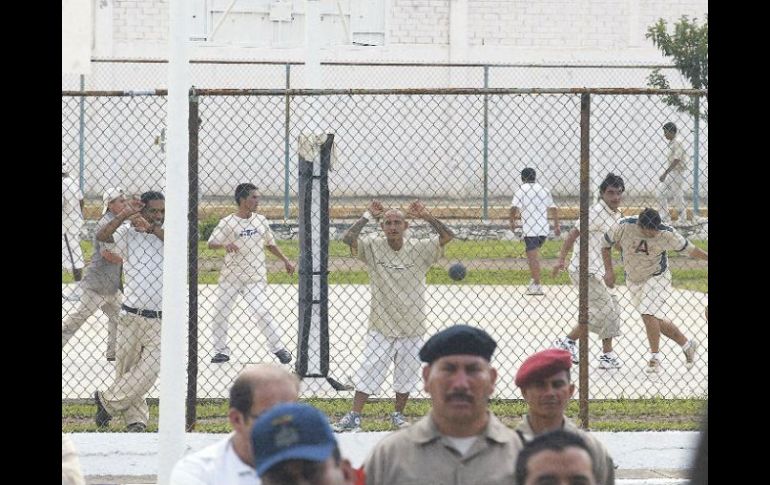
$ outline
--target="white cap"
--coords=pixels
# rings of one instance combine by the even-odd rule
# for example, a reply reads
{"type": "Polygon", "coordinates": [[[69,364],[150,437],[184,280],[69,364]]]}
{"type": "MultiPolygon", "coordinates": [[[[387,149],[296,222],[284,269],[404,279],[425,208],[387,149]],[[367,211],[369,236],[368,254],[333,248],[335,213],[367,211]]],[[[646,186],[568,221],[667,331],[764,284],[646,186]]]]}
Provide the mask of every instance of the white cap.
{"type": "Polygon", "coordinates": [[[108,209],[108,204],[118,198],[124,196],[124,192],[122,188],[116,187],[112,187],[106,189],[103,194],[102,201],[103,199],[103,208],[102,213],[106,213],[108,209]]]}

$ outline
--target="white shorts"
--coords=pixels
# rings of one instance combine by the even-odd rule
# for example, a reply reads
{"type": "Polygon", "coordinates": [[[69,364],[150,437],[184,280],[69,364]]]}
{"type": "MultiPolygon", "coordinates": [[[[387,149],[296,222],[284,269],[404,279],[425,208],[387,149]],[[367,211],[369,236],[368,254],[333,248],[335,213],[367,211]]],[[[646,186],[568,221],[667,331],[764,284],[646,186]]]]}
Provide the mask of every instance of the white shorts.
{"type": "Polygon", "coordinates": [[[81,248],[79,235],[66,233],[67,234],[62,234],[62,270],[72,271],[74,269],[82,269],[84,266],[84,260],[81,248]]]}
{"type": "Polygon", "coordinates": [[[387,337],[375,331],[370,330],[367,334],[365,342],[365,348],[361,358],[361,363],[356,374],[354,383],[356,390],[372,395],[380,394],[391,363],[394,362],[393,383],[393,389],[396,393],[403,394],[414,392],[418,390],[418,386],[421,381],[421,362],[418,355],[423,342],[422,337],[387,337]]]}
{"type": "Polygon", "coordinates": [[[642,283],[634,283],[627,280],[626,284],[631,294],[633,304],[638,312],[643,315],[651,315],[657,318],[668,319],[667,315],[671,312],[668,304],[668,300],[671,294],[672,286],[671,273],[667,270],[663,274],[651,277],[642,283]]]}

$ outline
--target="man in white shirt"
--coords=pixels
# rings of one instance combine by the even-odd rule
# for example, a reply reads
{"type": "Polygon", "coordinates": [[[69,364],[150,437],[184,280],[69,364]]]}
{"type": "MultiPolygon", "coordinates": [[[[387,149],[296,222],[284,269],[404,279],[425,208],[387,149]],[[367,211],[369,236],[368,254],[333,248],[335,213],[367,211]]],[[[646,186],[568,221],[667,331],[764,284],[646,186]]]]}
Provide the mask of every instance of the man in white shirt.
{"type": "Polygon", "coordinates": [[[107,426],[113,416],[122,415],[127,425],[126,430],[130,432],[144,432],[150,416],[145,397],[158,378],[160,367],[164,233],[165,201],[162,192],[149,191],[142,194],[140,200],[131,200],[117,216],[112,219],[97,232],[96,239],[103,243],[115,243],[110,250],[122,259],[125,278],[124,297],[119,316],[116,352],[115,380],[107,390],[94,392],[94,399],[97,409],[95,420],[98,427],[107,426]],[[127,219],[131,219],[131,224],[122,224],[127,219]]]}
{"type": "Polygon", "coordinates": [[[686,221],[687,216],[684,196],[686,184],[686,175],[689,170],[689,157],[680,141],[676,139],[677,131],[676,125],[670,121],[663,125],[664,136],[668,140],[667,153],[667,162],[665,170],[659,179],[661,183],[659,190],[659,200],[660,208],[659,212],[664,223],[672,220],[668,206],[669,198],[678,210],[678,222],[682,223],[686,221]]]}
{"type": "Polygon", "coordinates": [[[554,219],[554,232],[556,236],[560,236],[560,228],[557,209],[553,201],[550,191],[536,182],[536,171],[532,168],[524,168],[521,173],[522,185],[515,193],[511,202],[510,215],[510,224],[512,231],[519,227],[518,219],[521,218],[522,233],[530,271],[532,278],[527,289],[527,295],[543,295],[540,280],[539,248],[543,245],[550,231],[548,220],[549,215],[554,219]]]}
{"type": "Polygon", "coordinates": [[[285,256],[275,242],[275,238],[265,217],[255,212],[258,206],[259,200],[256,186],[247,182],[237,185],[234,198],[239,209],[235,213],[221,219],[208,239],[209,249],[225,249],[226,253],[215,295],[213,322],[214,355],[211,360],[212,363],[221,363],[229,361],[231,352],[228,343],[228,320],[237,297],[241,295],[251,311],[256,317],[257,325],[266,338],[270,351],[276,355],[282,364],[287,364],[292,360],[292,356],[285,348],[281,340],[281,331],[274,321],[267,304],[267,273],[263,247],[283,261],[286,272],[290,275],[294,273],[295,267],[285,256]]]}
{"type": "MultiPolygon", "coordinates": [[[[588,261],[588,330],[599,335],[602,341],[603,353],[599,359],[599,369],[613,369],[620,368],[622,363],[613,350],[612,343],[613,338],[620,335],[620,309],[616,296],[608,290],[603,280],[604,266],[601,252],[605,233],[620,219],[621,215],[618,209],[625,189],[623,179],[619,176],[609,173],[599,186],[600,193],[598,202],[589,209],[588,226],[589,238],[588,261]]],[[[565,239],[556,265],[553,269],[554,278],[565,266],[566,256],[577,240],[577,247],[573,253],[568,270],[570,278],[576,287],[579,283],[580,228],[578,219],[575,227],[569,233],[565,239]]],[[[573,363],[579,363],[578,350],[576,342],[581,332],[581,326],[577,323],[565,337],[556,340],[555,346],[570,351],[573,363]]]]}
{"type": "Polygon", "coordinates": [[[250,436],[252,425],[260,416],[279,403],[294,402],[298,400],[300,384],[296,376],[279,366],[272,364],[260,364],[247,368],[239,374],[230,390],[228,419],[233,430],[227,437],[203,449],[182,458],[175,464],[170,479],[170,485],[259,485],[260,481],[257,475],[250,436]]]}
{"type": "Polygon", "coordinates": [[[605,268],[604,280],[609,289],[614,287],[615,277],[611,253],[612,247],[619,247],[622,252],[626,283],[635,307],[642,317],[646,330],[651,352],[645,371],[651,374],[659,374],[662,357],[659,353],[660,337],[661,333],[681,346],[686,360],[686,368],[690,369],[694,363],[697,353],[698,343],[695,339],[688,339],[670,319],[671,311],[667,301],[672,291],[672,278],[668,263],[667,251],[674,250],[678,252],[686,251],[688,255],[697,259],[708,261],[708,254],[694,245],[671,227],[663,224],[657,210],[646,208],[636,217],[622,218],[606,233],[602,251],[605,268]]]}

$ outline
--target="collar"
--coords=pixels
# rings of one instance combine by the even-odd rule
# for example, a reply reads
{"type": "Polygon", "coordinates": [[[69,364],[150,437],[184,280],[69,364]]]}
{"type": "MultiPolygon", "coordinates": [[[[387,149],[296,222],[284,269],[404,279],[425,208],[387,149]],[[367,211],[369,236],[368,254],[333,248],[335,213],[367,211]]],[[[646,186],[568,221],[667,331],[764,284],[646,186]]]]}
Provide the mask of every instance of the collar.
{"type": "MultiPolygon", "coordinates": [[[[433,420],[431,412],[408,429],[408,433],[413,441],[419,444],[426,444],[441,438],[443,436],[437,428],[433,420]]],[[[478,436],[489,439],[498,443],[505,443],[510,442],[513,432],[503,424],[491,411],[487,411],[488,417],[488,421],[487,425],[478,436]]]]}

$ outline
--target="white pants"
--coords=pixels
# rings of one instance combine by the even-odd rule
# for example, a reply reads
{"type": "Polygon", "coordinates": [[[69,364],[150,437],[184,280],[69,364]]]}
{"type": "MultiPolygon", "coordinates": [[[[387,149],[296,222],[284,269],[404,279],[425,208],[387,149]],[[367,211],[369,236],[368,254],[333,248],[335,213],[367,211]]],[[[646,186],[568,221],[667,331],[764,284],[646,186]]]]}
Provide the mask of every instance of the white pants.
{"type": "Polygon", "coordinates": [[[115,356],[117,334],[118,318],[118,314],[123,294],[118,291],[113,294],[105,295],[101,295],[87,288],[83,288],[82,295],[78,303],[76,304],[74,312],[67,315],[62,325],[62,349],[73,335],[74,335],[87,319],[93,315],[97,309],[101,309],[108,319],[108,336],[106,356],[111,357],[115,356]]]}
{"type": "Polygon", "coordinates": [[[672,171],[667,176],[665,180],[659,187],[659,199],[660,215],[663,220],[671,220],[669,209],[669,199],[671,199],[673,207],[678,209],[678,219],[682,221],[686,220],[686,205],[684,197],[685,189],[685,177],[683,173],[678,171],[672,171]]]}
{"type": "MultiPolygon", "coordinates": [[[[588,330],[597,334],[601,339],[612,338],[621,335],[620,328],[620,307],[616,296],[610,292],[601,278],[595,275],[588,275],[588,330]]],[[[569,275],[574,284],[578,287],[578,273],[569,272],[569,275]]]]}
{"type": "Polygon", "coordinates": [[[354,384],[356,390],[370,395],[380,393],[391,363],[394,362],[393,381],[393,389],[396,393],[404,394],[416,391],[421,378],[421,362],[418,355],[423,342],[421,337],[387,337],[374,330],[367,333],[364,352],[361,357],[361,363],[357,371],[354,384]]]}
{"type": "Polygon", "coordinates": [[[626,284],[632,297],[632,301],[635,307],[640,314],[644,314],[651,315],[657,318],[665,319],[669,319],[667,316],[670,312],[668,301],[672,288],[672,279],[670,271],[666,270],[662,275],[652,277],[641,283],[634,283],[627,280],[626,284]]]}
{"type": "Polygon", "coordinates": [[[138,422],[148,424],[149,412],[145,397],[158,378],[160,366],[161,319],[147,318],[120,310],[119,317],[116,357],[116,370],[114,382],[108,389],[100,393],[102,404],[111,416],[123,415],[126,424],[138,422]]]}
{"type": "Polygon", "coordinates": [[[257,326],[266,338],[270,352],[275,352],[284,348],[281,339],[280,329],[275,323],[267,305],[266,285],[262,283],[253,283],[247,284],[226,282],[222,282],[215,288],[214,316],[213,314],[212,333],[215,353],[222,353],[229,356],[228,338],[229,318],[238,295],[242,295],[242,303],[256,320],[257,326]]]}

